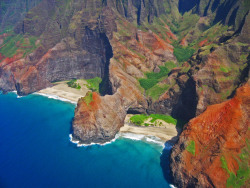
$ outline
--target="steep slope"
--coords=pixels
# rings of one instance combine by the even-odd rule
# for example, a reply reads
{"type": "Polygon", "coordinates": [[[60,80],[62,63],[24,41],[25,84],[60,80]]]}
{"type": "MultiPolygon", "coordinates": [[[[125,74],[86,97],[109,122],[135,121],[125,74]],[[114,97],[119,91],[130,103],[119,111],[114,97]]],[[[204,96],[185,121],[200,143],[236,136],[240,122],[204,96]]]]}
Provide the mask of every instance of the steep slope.
{"type": "MultiPolygon", "coordinates": [[[[31,93],[44,88],[50,86],[52,82],[63,80],[67,80],[75,78],[92,78],[98,76],[103,78],[107,61],[112,55],[112,51],[109,42],[105,33],[98,28],[97,18],[99,9],[102,5],[100,1],[86,1],[84,5],[79,1],[72,2],[68,1],[61,2],[44,0],[39,5],[30,11],[22,22],[16,26],[15,30],[21,38],[18,42],[15,39],[13,43],[17,48],[13,55],[8,53],[2,53],[2,60],[0,72],[1,77],[0,82],[0,88],[5,91],[17,90],[19,95],[23,95],[31,93]],[[24,45],[26,50],[31,47],[22,44],[23,41],[30,40],[31,36],[35,38],[33,53],[28,54],[20,48],[24,45]],[[87,20],[78,19],[79,16],[87,20]],[[86,11],[79,10],[77,11],[81,7],[86,11]],[[74,11],[78,12],[73,16],[74,11]],[[43,28],[45,24],[45,31],[43,28]],[[94,2],[94,8],[92,6],[94,2]]],[[[8,47],[8,42],[5,47],[3,43],[3,49],[8,47]]],[[[13,34],[9,34],[12,41],[13,34]]],[[[5,40],[9,41],[8,36],[5,40]]],[[[8,51],[8,49],[2,51],[8,51]]]]}
{"type": "Polygon", "coordinates": [[[23,19],[28,11],[32,8],[38,5],[41,1],[42,0],[24,0],[26,1],[20,0],[1,0],[0,5],[0,33],[1,33],[7,30],[11,30],[15,25],[15,24],[23,19]]]}
{"type": "Polygon", "coordinates": [[[128,0],[124,1],[118,0],[64,0],[60,1],[52,0],[43,0],[39,5],[29,11],[24,18],[15,27],[14,32],[9,32],[0,36],[0,89],[5,92],[16,90],[19,95],[25,95],[50,86],[53,82],[78,78],[92,78],[98,76],[104,79],[101,85],[103,95],[110,94],[110,96],[99,96],[92,94],[97,101],[91,99],[90,106],[82,98],[78,104],[73,125],[74,136],[84,142],[95,141],[105,141],[114,137],[122,123],[127,111],[135,113],[157,113],[170,114],[177,118],[187,120],[204,111],[208,105],[222,102],[232,95],[240,83],[244,82],[248,66],[248,54],[249,42],[240,39],[249,36],[247,27],[248,19],[247,12],[249,8],[245,1],[240,0],[235,3],[229,0],[221,1],[221,4],[207,5],[208,1],[199,1],[199,11],[191,8],[198,7],[197,0],[190,8],[184,9],[180,8],[183,1],[161,0],[128,0]],[[224,25],[215,20],[225,3],[230,12],[234,12],[235,6],[242,7],[246,5],[243,13],[237,10],[235,18],[231,16],[234,24],[223,21],[224,25]],[[113,114],[111,118],[104,115],[108,113],[113,114]],[[92,105],[96,106],[92,110],[88,108],[92,105]],[[120,110],[110,112],[115,107],[120,110]],[[89,130],[95,130],[90,134],[86,134],[89,130]],[[105,107],[110,103],[111,108],[105,107]],[[207,8],[207,14],[203,13],[207,8]],[[179,11],[186,14],[181,15],[179,11]],[[86,118],[83,114],[88,114],[86,118]],[[240,37],[236,37],[241,33],[240,37]]]}
{"type": "Polygon", "coordinates": [[[244,38],[249,38],[249,24],[250,16],[247,15],[241,31],[230,36],[228,36],[226,40],[223,36],[212,44],[200,48],[197,53],[180,67],[172,70],[168,78],[164,82],[170,85],[169,89],[156,101],[152,103],[150,108],[151,112],[164,113],[168,113],[177,118],[188,120],[203,112],[208,105],[214,104],[222,102],[231,97],[240,84],[245,82],[248,77],[249,65],[249,49],[250,43],[244,38]]]}
{"type": "Polygon", "coordinates": [[[175,184],[181,187],[191,187],[195,186],[200,187],[227,187],[225,186],[239,187],[245,185],[245,187],[249,187],[250,180],[249,157],[250,147],[249,149],[250,129],[249,115],[250,113],[250,95],[249,97],[250,87],[249,82],[238,89],[234,98],[222,103],[214,105],[208,107],[206,111],[197,117],[191,120],[184,128],[177,143],[172,150],[171,159],[171,168],[175,184]]]}

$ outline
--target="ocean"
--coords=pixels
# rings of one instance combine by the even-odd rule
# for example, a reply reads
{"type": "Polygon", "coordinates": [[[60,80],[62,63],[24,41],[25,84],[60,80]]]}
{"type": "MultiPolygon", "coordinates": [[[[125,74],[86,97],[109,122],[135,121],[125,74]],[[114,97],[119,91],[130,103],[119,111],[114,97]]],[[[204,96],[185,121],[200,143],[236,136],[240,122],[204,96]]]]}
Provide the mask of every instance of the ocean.
{"type": "Polygon", "coordinates": [[[150,188],[173,187],[165,180],[169,178],[168,165],[168,158],[171,145],[166,145],[165,149],[159,144],[147,141],[141,137],[126,136],[117,138],[114,142],[102,146],[98,145],[94,145],[85,147],[79,147],[70,141],[71,125],[73,118],[75,105],[70,103],[33,94],[28,96],[19,98],[15,93],[10,93],[6,95],[0,94],[0,188],[72,188],[96,188],[100,187],[104,188],[109,187],[129,188],[135,187],[150,188]]]}

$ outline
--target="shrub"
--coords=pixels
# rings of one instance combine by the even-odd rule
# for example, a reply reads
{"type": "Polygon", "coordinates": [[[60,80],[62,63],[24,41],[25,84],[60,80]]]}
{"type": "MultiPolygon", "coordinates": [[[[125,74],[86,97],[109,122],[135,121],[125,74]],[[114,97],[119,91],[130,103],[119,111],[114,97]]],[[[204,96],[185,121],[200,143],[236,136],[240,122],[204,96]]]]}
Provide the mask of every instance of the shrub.
{"type": "Polygon", "coordinates": [[[178,61],[179,62],[183,62],[187,61],[191,56],[192,58],[192,56],[195,51],[195,49],[187,47],[183,48],[181,47],[177,47],[175,48],[174,49],[174,54],[178,61]]]}
{"type": "Polygon", "coordinates": [[[92,92],[88,92],[84,98],[83,99],[86,104],[89,105],[89,102],[90,104],[93,100],[93,93],[92,92]]]}
{"type": "Polygon", "coordinates": [[[86,80],[88,84],[86,86],[91,90],[95,92],[98,92],[99,94],[99,86],[102,81],[103,80],[99,77],[94,77],[96,78],[86,80]]]}
{"type": "Polygon", "coordinates": [[[169,71],[170,72],[168,68],[164,66],[160,66],[159,69],[160,67],[160,72],[158,73],[153,72],[147,73],[146,74],[147,78],[150,79],[159,79],[168,75],[169,71]]]}
{"type": "Polygon", "coordinates": [[[250,144],[248,138],[246,141],[246,146],[242,149],[240,155],[239,153],[240,160],[238,159],[236,159],[238,163],[239,168],[236,173],[232,172],[228,167],[227,162],[225,157],[223,155],[220,159],[222,164],[222,168],[225,169],[230,176],[229,177],[227,180],[227,187],[232,187],[239,188],[247,184],[246,183],[250,178],[250,170],[248,162],[249,157],[250,157],[249,153],[250,149],[250,144]]]}
{"type": "Polygon", "coordinates": [[[141,87],[142,87],[146,90],[147,90],[151,88],[158,83],[158,80],[156,79],[139,79],[139,80],[141,87]]]}
{"type": "Polygon", "coordinates": [[[135,124],[139,126],[142,125],[147,126],[154,125],[156,120],[162,120],[166,122],[167,123],[171,123],[175,125],[177,124],[177,120],[172,117],[167,115],[157,114],[146,115],[144,114],[138,114],[140,115],[135,115],[130,118],[131,123],[135,124]],[[144,123],[147,119],[151,118],[152,118],[150,122],[151,123],[144,123]]]}
{"type": "Polygon", "coordinates": [[[177,120],[170,116],[161,114],[152,114],[148,117],[150,117],[153,119],[149,122],[153,123],[158,119],[165,121],[167,123],[171,123],[175,125],[177,124],[177,120]]]}
{"type": "Polygon", "coordinates": [[[191,140],[193,141],[190,141],[186,149],[188,151],[192,154],[195,155],[195,141],[191,140]]]}
{"type": "Polygon", "coordinates": [[[220,66],[220,70],[225,73],[228,73],[230,70],[231,69],[226,67],[220,66]]]}
{"type": "Polygon", "coordinates": [[[148,89],[146,93],[147,93],[148,96],[152,97],[153,100],[157,100],[169,87],[169,85],[165,85],[167,84],[161,86],[157,84],[158,85],[153,86],[152,88],[148,89]]]}
{"type": "Polygon", "coordinates": [[[69,87],[77,89],[81,89],[81,86],[79,85],[80,84],[75,82],[78,80],[74,79],[68,82],[67,83],[68,87],[69,87]]]}
{"type": "Polygon", "coordinates": [[[140,115],[135,115],[130,118],[131,123],[133,123],[137,125],[141,125],[145,122],[144,121],[148,119],[148,116],[143,114],[138,114],[140,115]]]}

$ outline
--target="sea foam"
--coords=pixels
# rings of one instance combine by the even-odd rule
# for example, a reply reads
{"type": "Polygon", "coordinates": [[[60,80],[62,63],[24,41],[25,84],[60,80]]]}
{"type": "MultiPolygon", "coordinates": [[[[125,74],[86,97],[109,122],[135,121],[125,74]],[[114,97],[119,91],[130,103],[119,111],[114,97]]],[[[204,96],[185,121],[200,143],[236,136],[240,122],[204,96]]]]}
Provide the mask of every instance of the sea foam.
{"type": "Polygon", "coordinates": [[[84,147],[96,145],[104,146],[105,145],[110,144],[116,140],[119,136],[116,135],[115,138],[108,142],[102,143],[104,144],[99,143],[95,143],[85,144],[80,143],[80,141],[73,138],[72,134],[70,134],[69,137],[70,141],[75,144],[78,146],[76,147],[84,147]]]}
{"type": "Polygon", "coordinates": [[[149,143],[153,143],[159,145],[160,145],[164,148],[165,147],[164,143],[160,138],[153,136],[149,136],[140,134],[128,133],[119,133],[117,134],[116,134],[115,138],[108,142],[102,144],[98,143],[82,144],[81,145],[80,141],[73,138],[72,134],[69,135],[69,139],[72,143],[77,144],[77,147],[85,147],[94,145],[98,145],[103,146],[111,143],[115,141],[119,138],[123,138],[133,140],[139,141],[143,141],[149,143]]]}
{"type": "Polygon", "coordinates": [[[73,104],[76,105],[77,103],[68,99],[63,98],[56,95],[45,94],[43,93],[37,93],[37,92],[33,94],[38,95],[39,95],[52,99],[59,100],[64,102],[68,102],[73,104]]]}

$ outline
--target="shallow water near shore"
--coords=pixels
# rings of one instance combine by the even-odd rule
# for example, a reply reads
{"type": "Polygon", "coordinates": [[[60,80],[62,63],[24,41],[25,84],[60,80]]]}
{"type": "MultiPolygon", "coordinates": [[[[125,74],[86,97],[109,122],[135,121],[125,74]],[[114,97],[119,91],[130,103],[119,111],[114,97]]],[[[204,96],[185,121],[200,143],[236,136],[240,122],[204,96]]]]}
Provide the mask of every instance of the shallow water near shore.
{"type": "MultiPolygon", "coordinates": [[[[113,142],[103,146],[96,145],[85,147],[79,147],[70,141],[69,136],[75,105],[57,100],[47,98],[43,96],[35,95],[30,95],[26,97],[17,98],[16,93],[12,93],[5,95],[0,95],[0,185],[1,188],[16,187],[82,187],[164,187],[171,187],[164,178],[160,163],[161,163],[160,157],[163,149],[161,145],[154,143],[120,137],[113,142]]],[[[168,153],[171,147],[167,147],[164,153],[168,153]]]]}

